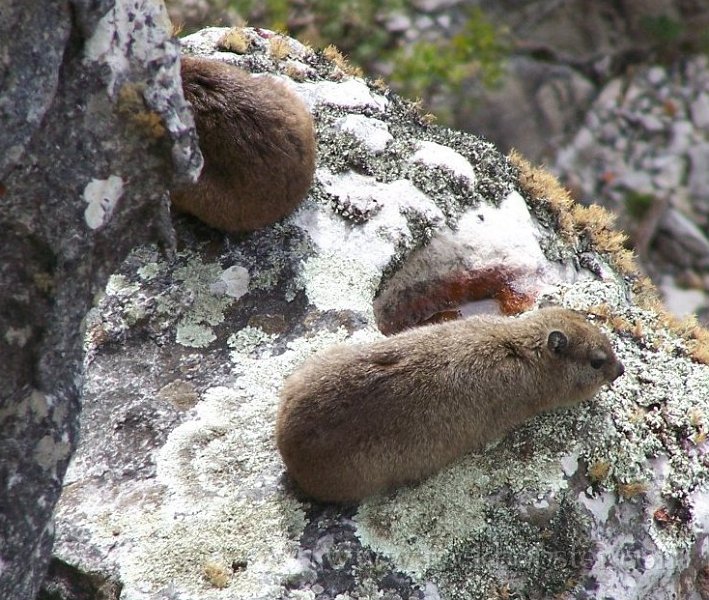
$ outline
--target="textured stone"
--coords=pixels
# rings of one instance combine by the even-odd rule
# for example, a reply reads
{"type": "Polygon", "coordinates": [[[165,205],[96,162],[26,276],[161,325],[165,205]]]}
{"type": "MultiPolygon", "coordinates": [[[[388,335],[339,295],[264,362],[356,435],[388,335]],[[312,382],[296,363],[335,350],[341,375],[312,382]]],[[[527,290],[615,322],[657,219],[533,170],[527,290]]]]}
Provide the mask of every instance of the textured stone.
{"type": "MultiPolygon", "coordinates": [[[[329,600],[358,597],[483,599],[499,591],[516,596],[661,600],[677,590],[680,581],[695,584],[708,557],[701,536],[706,529],[704,460],[691,416],[707,414],[709,395],[708,367],[688,361],[684,342],[658,324],[657,315],[631,305],[625,282],[585,240],[561,240],[542,204],[520,195],[513,167],[489,144],[467,134],[428,126],[393,94],[374,106],[343,108],[329,75],[360,90],[372,88],[360,80],[343,78],[322,56],[305,54],[301,59],[314,76],[299,84],[301,92],[315,99],[319,146],[317,178],[304,205],[285,221],[241,238],[219,234],[181,218],[177,224],[182,250],[173,260],[159,256],[154,246],[137,247],[111,279],[104,298],[88,320],[83,437],[59,508],[57,561],[121,587],[121,599],[175,598],[228,599],[280,598],[329,600]],[[314,352],[335,343],[379,339],[382,313],[374,305],[423,255],[429,283],[448,273],[453,247],[471,276],[510,264],[529,265],[528,280],[501,277],[483,296],[492,304],[503,283],[528,284],[536,296],[581,309],[602,304],[643,332],[641,338],[608,332],[628,374],[584,406],[538,417],[481,453],[469,456],[423,483],[346,508],[308,503],[290,484],[273,444],[272,429],[282,378],[314,352]],[[379,155],[333,125],[346,115],[364,113],[387,124],[394,138],[379,155]],[[476,186],[465,185],[447,169],[411,160],[422,142],[437,144],[463,157],[474,171],[476,186]],[[199,351],[177,335],[184,322],[205,330],[199,351]],[[225,295],[227,282],[239,283],[237,294],[225,295]],[[548,284],[543,291],[534,287],[540,277],[548,284]],[[175,402],[186,391],[188,402],[175,402]]],[[[437,297],[445,312],[461,281],[444,277],[437,297]]],[[[246,67],[267,64],[257,47],[253,56],[225,57],[246,67]]],[[[410,280],[407,292],[413,306],[432,291],[410,280]]],[[[184,42],[209,50],[206,32],[184,42]]]]}
{"type": "Polygon", "coordinates": [[[169,248],[174,241],[165,191],[175,172],[182,177],[195,176],[201,163],[191,116],[181,94],[176,44],[170,40],[163,5],[120,1],[35,3],[20,1],[4,2],[0,11],[0,48],[3,91],[0,107],[3,133],[0,142],[0,172],[2,195],[0,226],[0,355],[0,519],[0,598],[27,599],[35,597],[50,559],[54,530],[51,518],[67,465],[77,442],[83,340],[80,326],[93,300],[131,247],[156,239],[169,248]]]}

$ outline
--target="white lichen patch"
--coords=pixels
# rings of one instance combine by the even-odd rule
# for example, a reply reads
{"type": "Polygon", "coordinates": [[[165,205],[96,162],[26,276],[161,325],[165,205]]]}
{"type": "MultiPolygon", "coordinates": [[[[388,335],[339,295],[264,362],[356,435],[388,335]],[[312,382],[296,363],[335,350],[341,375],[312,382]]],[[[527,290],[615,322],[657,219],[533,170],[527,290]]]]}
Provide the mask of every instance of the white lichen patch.
{"type": "Polygon", "coordinates": [[[83,195],[84,199],[87,205],[84,212],[84,217],[88,227],[95,230],[100,228],[106,225],[110,219],[117,203],[123,194],[124,186],[123,179],[117,175],[112,175],[105,179],[93,179],[86,185],[83,195]]]}
{"type": "Polygon", "coordinates": [[[40,439],[35,448],[34,453],[34,459],[39,466],[44,469],[53,469],[61,462],[65,461],[70,456],[70,446],[67,439],[55,440],[52,435],[47,435],[40,439]]]}
{"type": "Polygon", "coordinates": [[[9,345],[14,345],[23,348],[32,335],[33,331],[31,326],[17,327],[9,326],[5,332],[4,336],[5,342],[9,345]]]}
{"type": "Polygon", "coordinates": [[[170,36],[171,24],[164,3],[143,1],[133,2],[118,0],[101,19],[95,27],[93,35],[84,43],[84,60],[105,63],[110,69],[109,93],[113,93],[116,83],[127,75],[132,65],[139,61],[144,63],[152,57],[158,58],[165,53],[164,46],[170,36]]]}
{"type": "Polygon", "coordinates": [[[198,348],[205,348],[215,340],[216,336],[212,328],[192,322],[187,321],[177,325],[175,340],[178,344],[189,347],[198,348]]]}
{"type": "Polygon", "coordinates": [[[205,599],[274,599],[283,597],[283,584],[306,566],[295,560],[299,537],[305,525],[302,507],[281,485],[283,466],[274,446],[273,432],[280,385],[287,374],[314,352],[345,340],[348,335],[344,329],[331,333],[321,333],[307,339],[298,339],[283,353],[276,356],[254,355],[254,347],[244,342],[248,336],[242,332],[230,340],[234,371],[240,373],[233,386],[210,388],[196,407],[194,418],[174,429],[157,457],[158,483],[165,489],[157,502],[141,504],[152,512],[137,514],[127,505],[125,515],[112,515],[112,527],[119,527],[131,546],[122,550],[121,577],[134,600],[149,598],[172,585],[205,599]],[[229,566],[236,561],[247,566],[231,573],[227,587],[218,590],[211,586],[202,573],[205,563],[229,566]]]}
{"type": "Polygon", "coordinates": [[[444,169],[456,176],[466,180],[468,184],[472,189],[475,185],[477,180],[474,169],[468,160],[459,153],[448,147],[434,142],[426,141],[422,141],[417,144],[417,149],[410,159],[413,162],[444,169]]]}
{"type": "Polygon", "coordinates": [[[224,312],[233,302],[238,294],[244,287],[248,287],[248,272],[245,279],[241,271],[230,271],[226,281],[223,277],[225,272],[218,263],[203,263],[201,259],[196,257],[190,257],[186,265],[175,270],[174,279],[182,282],[182,289],[192,295],[192,304],[177,325],[176,341],[185,346],[203,348],[217,338],[211,327],[221,324],[224,319],[224,312]]]}
{"type": "Polygon", "coordinates": [[[137,270],[138,276],[144,281],[149,281],[155,278],[159,274],[161,269],[159,264],[156,262],[149,262],[137,270]]]}
{"type": "MultiPolygon", "coordinates": [[[[240,298],[248,292],[250,279],[248,270],[241,266],[235,265],[224,270],[220,276],[220,283],[223,285],[224,293],[236,300],[240,298]]],[[[216,288],[221,292],[222,286],[216,288]]],[[[214,284],[212,290],[215,291],[214,284]]]]}
{"type": "Polygon", "coordinates": [[[270,334],[257,327],[246,326],[228,338],[227,344],[233,352],[232,356],[232,360],[237,361],[241,355],[256,355],[261,351],[270,352],[270,345],[278,336],[275,334],[270,334]]]}
{"type": "Polygon", "coordinates": [[[320,310],[352,310],[364,314],[370,322],[375,322],[372,304],[382,273],[373,266],[339,254],[322,252],[306,260],[301,273],[302,283],[309,300],[320,310]]]}
{"type": "Polygon", "coordinates": [[[334,219],[320,209],[302,210],[295,216],[295,223],[307,232],[316,246],[323,251],[341,253],[345,259],[350,257],[369,264],[381,271],[388,265],[400,244],[409,245],[414,242],[407,215],[416,214],[421,221],[428,223],[431,229],[442,226],[444,219],[443,213],[430,198],[419,190],[408,180],[396,180],[390,183],[381,183],[351,171],[341,174],[334,174],[326,169],[317,169],[316,177],[326,193],[337,199],[337,204],[343,217],[348,218],[347,209],[351,207],[360,211],[367,221],[356,226],[345,220],[334,219]]]}
{"type": "Polygon", "coordinates": [[[469,264],[482,267],[494,264],[503,264],[510,270],[520,267],[525,272],[538,274],[555,271],[549,264],[540,247],[538,239],[538,228],[534,223],[524,200],[518,192],[514,191],[505,197],[498,207],[485,205],[465,211],[459,220],[457,232],[450,234],[457,244],[462,244],[470,253],[469,264]],[[501,231],[505,232],[504,236],[499,235],[501,231]]]}
{"type": "Polygon", "coordinates": [[[320,104],[324,104],[346,109],[361,109],[368,108],[383,112],[389,103],[384,96],[372,92],[363,80],[356,78],[352,78],[341,82],[321,81],[314,83],[308,82],[294,83],[292,87],[301,97],[311,110],[320,104]]]}
{"type": "Polygon", "coordinates": [[[528,492],[535,500],[538,495],[557,492],[568,485],[556,457],[539,452],[528,464],[521,464],[511,455],[498,447],[483,454],[470,454],[447,469],[416,486],[401,489],[392,497],[377,497],[364,502],[360,507],[356,516],[357,534],[363,544],[392,559],[397,568],[418,578],[435,575],[448,553],[453,540],[467,539],[491,525],[485,518],[485,509],[489,504],[489,498],[503,489],[528,492]]]}
{"type": "Polygon", "coordinates": [[[140,290],[140,286],[138,284],[132,283],[123,275],[115,274],[110,276],[106,285],[105,292],[106,296],[114,296],[123,299],[128,299],[136,294],[140,290]]]}
{"type": "Polygon", "coordinates": [[[336,129],[346,132],[351,134],[364,144],[365,147],[375,154],[381,153],[386,147],[389,142],[393,141],[393,137],[389,131],[387,124],[379,119],[367,117],[363,115],[354,114],[350,114],[337,120],[334,125],[336,129]]]}

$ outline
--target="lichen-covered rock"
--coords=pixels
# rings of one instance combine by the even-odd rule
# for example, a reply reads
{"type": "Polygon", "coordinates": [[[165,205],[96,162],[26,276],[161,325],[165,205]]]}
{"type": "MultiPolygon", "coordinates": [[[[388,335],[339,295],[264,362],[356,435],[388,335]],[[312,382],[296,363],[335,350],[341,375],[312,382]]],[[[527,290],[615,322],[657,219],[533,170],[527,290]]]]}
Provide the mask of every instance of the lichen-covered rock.
{"type": "Polygon", "coordinates": [[[167,247],[174,242],[165,190],[174,173],[182,177],[194,177],[200,162],[191,116],[181,95],[176,45],[170,38],[162,5],[148,2],[75,1],[39,3],[10,0],[0,8],[0,77],[2,81],[0,153],[0,460],[0,598],[13,599],[34,598],[50,560],[53,534],[51,515],[61,490],[62,480],[77,439],[83,338],[80,325],[95,296],[132,247],[161,238],[167,247]]]}
{"type": "MultiPolygon", "coordinates": [[[[705,332],[688,323],[683,330],[655,312],[604,214],[571,205],[546,175],[501,155],[488,143],[466,134],[432,127],[404,102],[295,42],[259,29],[239,32],[241,53],[224,51],[225,30],[208,29],[183,40],[184,50],[282,76],[308,103],[318,122],[319,163],[311,193],[301,208],[283,222],[242,237],[228,237],[183,217],[176,222],[181,251],[169,261],[152,246],[137,247],[111,279],[102,300],[88,318],[82,444],[69,471],[58,513],[56,564],[122,589],[121,600],[157,598],[248,599],[447,598],[530,597],[661,599],[675,593],[698,600],[709,562],[706,457],[709,399],[709,368],[689,358],[707,359],[705,332]],[[514,313],[547,299],[592,313],[611,338],[627,374],[584,406],[540,416],[477,455],[470,455],[421,484],[344,508],[311,503],[290,484],[275,448],[273,432],[279,389],[285,376],[313,352],[338,342],[370,340],[419,322],[480,310],[514,313]]],[[[68,589],[57,577],[47,585],[68,589]]]]}

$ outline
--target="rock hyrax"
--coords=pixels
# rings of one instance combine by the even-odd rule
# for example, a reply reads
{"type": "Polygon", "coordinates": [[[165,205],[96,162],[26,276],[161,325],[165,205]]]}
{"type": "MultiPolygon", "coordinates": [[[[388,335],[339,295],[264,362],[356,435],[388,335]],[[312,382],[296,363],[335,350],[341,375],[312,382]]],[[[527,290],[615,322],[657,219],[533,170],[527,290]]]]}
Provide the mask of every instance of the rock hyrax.
{"type": "Polygon", "coordinates": [[[528,313],[516,318],[476,317],[413,329],[370,344],[336,346],[314,356],[284,381],[276,427],[276,442],[291,476],[309,496],[322,501],[345,502],[359,500],[374,493],[421,480],[470,450],[478,450],[534,415],[561,406],[573,405],[591,397],[605,384],[610,383],[624,372],[623,365],[616,357],[606,336],[575,311],[553,307],[528,313]]]}
{"type": "Polygon", "coordinates": [[[250,231],[272,223],[291,213],[304,198],[311,184],[315,162],[315,141],[312,117],[302,100],[284,84],[269,76],[253,76],[236,67],[219,61],[183,56],[180,62],[184,95],[192,106],[204,164],[199,180],[195,184],[182,186],[171,193],[172,202],[177,209],[192,214],[213,227],[230,232],[250,231]]]}

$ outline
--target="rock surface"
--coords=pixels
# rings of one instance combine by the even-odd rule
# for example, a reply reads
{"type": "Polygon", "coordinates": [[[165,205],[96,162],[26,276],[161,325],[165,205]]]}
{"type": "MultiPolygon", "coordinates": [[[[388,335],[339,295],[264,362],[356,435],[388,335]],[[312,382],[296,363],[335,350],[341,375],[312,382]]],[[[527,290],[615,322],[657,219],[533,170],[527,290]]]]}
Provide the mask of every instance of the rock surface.
{"type": "Polygon", "coordinates": [[[605,86],[587,114],[583,125],[569,144],[559,152],[554,169],[583,201],[599,203],[618,214],[620,225],[630,233],[645,268],[660,280],[669,306],[679,314],[699,313],[705,322],[709,317],[709,159],[709,59],[705,56],[695,56],[669,65],[640,68],[630,77],[614,79],[605,86]]]}
{"type": "Polygon", "coordinates": [[[296,75],[290,84],[307,101],[318,121],[319,161],[315,182],[306,203],[287,220],[244,237],[227,237],[183,217],[177,223],[180,252],[168,261],[152,245],[138,246],[111,278],[102,301],[88,317],[81,446],[70,469],[58,511],[56,557],[46,590],[71,599],[79,583],[103,598],[120,591],[121,600],[157,598],[248,599],[450,598],[529,597],[660,599],[673,595],[699,600],[709,567],[707,459],[709,368],[688,358],[701,358],[702,333],[689,323],[682,330],[641,302],[638,278],[622,265],[617,242],[594,210],[559,208],[556,193],[523,165],[510,163],[488,143],[458,132],[432,127],[393,94],[356,78],[299,44],[260,30],[247,30],[250,52],[240,55],[215,49],[225,30],[208,29],[184,40],[184,50],[239,64],[253,71],[296,75]],[[584,406],[540,416],[478,455],[468,456],[422,484],[344,508],[309,503],[290,485],[274,446],[273,426],[281,380],[311,353],[337,342],[377,339],[387,325],[395,329],[460,310],[519,311],[546,299],[591,312],[610,335],[627,374],[584,406]],[[387,297],[404,308],[392,317],[387,297]]]}
{"type": "Polygon", "coordinates": [[[159,238],[168,246],[174,243],[165,190],[175,171],[183,177],[195,175],[200,164],[193,124],[178,84],[177,46],[170,39],[162,6],[119,1],[38,3],[19,1],[3,2],[0,12],[1,97],[0,182],[0,400],[0,598],[11,600],[35,597],[49,562],[54,531],[51,516],[61,490],[62,480],[77,439],[83,337],[80,326],[94,298],[131,247],[159,238]]]}

